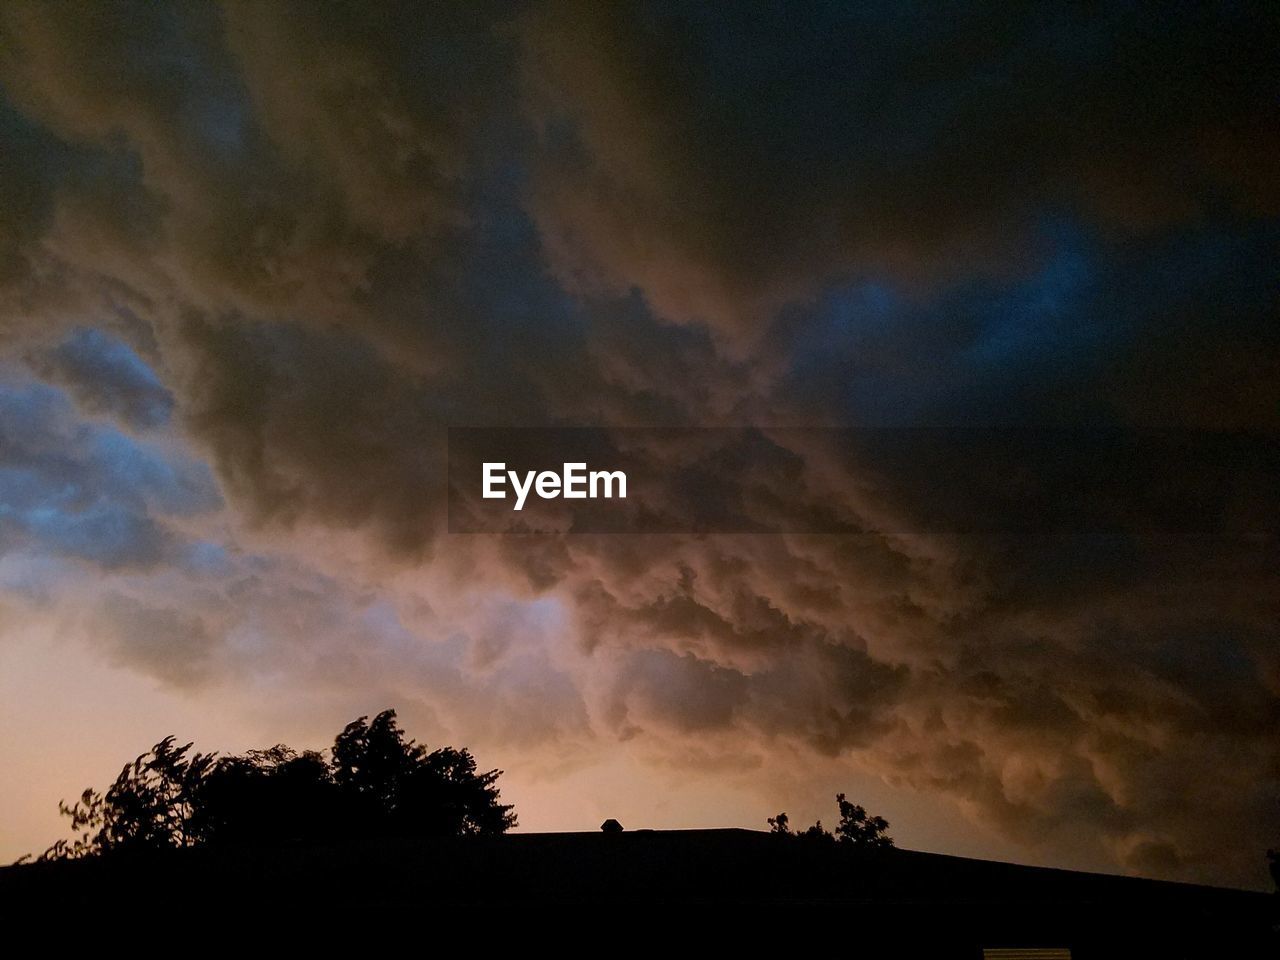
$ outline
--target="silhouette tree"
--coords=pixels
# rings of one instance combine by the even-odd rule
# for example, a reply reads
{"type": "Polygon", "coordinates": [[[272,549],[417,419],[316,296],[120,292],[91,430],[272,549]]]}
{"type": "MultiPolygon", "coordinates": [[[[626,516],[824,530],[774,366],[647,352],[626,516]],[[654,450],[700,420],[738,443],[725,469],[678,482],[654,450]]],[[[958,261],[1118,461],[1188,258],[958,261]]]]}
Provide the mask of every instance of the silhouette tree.
{"type": "Polygon", "coordinates": [[[260,843],[275,840],[317,840],[330,834],[339,818],[339,800],[331,772],[322,755],[314,751],[299,753],[282,744],[263,750],[251,750],[244,756],[225,757],[219,760],[200,785],[193,831],[202,842],[219,844],[260,843]]]}
{"type": "Polygon", "coordinates": [[[88,856],[111,851],[138,851],[190,846],[197,840],[192,828],[198,784],[214,764],[214,756],[197,753],[188,756],[192,743],[177,747],[173,736],[169,736],[125,766],[105,795],[86,788],[78,802],[70,806],[60,802],[60,812],[71,819],[73,832],[79,833],[72,841],[59,840],[40,859],[88,856]]]}
{"type": "Polygon", "coordinates": [[[378,831],[400,835],[415,833],[430,835],[477,835],[503,833],[517,824],[512,806],[498,803],[499,792],[495,785],[500,769],[477,774],[475,761],[469,751],[445,747],[428,754],[425,748],[406,738],[397,725],[395,712],[387,709],[369,722],[363,716],[347,725],[335,741],[333,774],[335,782],[358,811],[360,820],[378,831]]]}
{"type": "Polygon", "coordinates": [[[813,843],[822,843],[827,844],[834,843],[834,838],[830,831],[823,828],[821,820],[818,821],[796,834],[797,838],[806,842],[813,843]]]}
{"type": "Polygon", "coordinates": [[[105,794],[87,788],[74,805],[59,804],[60,812],[71,820],[74,838],[56,842],[39,859],[48,860],[199,845],[220,846],[371,836],[478,835],[502,833],[517,824],[513,806],[499,803],[498,769],[480,773],[469,751],[445,747],[432,752],[404,736],[391,709],[369,721],[363,716],[347,725],[334,742],[331,764],[317,751],[299,753],[283,745],[220,758],[212,754],[190,753],[191,743],[178,747],[171,735],[127,765],[105,794]]]}
{"type": "Polygon", "coordinates": [[[394,710],[387,710],[377,715],[371,723],[365,715],[349,723],[337,737],[332,750],[334,779],[338,786],[378,814],[389,815],[399,806],[400,795],[414,769],[419,765],[426,750],[411,741],[406,742],[396,722],[394,710]]]}
{"type": "Polygon", "coordinates": [[[862,849],[871,849],[891,847],[895,844],[887,834],[888,822],[879,816],[869,816],[863,807],[848,801],[842,792],[836,798],[840,813],[840,821],[835,831],[835,836],[838,841],[862,849]]]}
{"type": "Polygon", "coordinates": [[[821,820],[796,834],[791,830],[787,813],[781,813],[767,819],[771,834],[801,839],[812,842],[839,843],[858,849],[879,849],[893,847],[894,841],[887,834],[888,822],[881,817],[868,815],[864,808],[847,800],[844,793],[835,795],[841,818],[834,834],[823,827],[821,820]]]}

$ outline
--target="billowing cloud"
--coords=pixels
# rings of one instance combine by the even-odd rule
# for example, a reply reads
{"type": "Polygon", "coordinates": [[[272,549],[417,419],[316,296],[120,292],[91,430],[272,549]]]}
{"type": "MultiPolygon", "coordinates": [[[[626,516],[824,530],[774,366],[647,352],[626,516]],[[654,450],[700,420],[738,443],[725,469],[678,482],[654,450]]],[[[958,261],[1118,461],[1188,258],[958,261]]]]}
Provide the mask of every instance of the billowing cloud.
{"type": "Polygon", "coordinates": [[[81,406],[91,412],[103,413],[131,427],[142,430],[165,424],[172,412],[173,398],[146,363],[131,349],[97,330],[86,329],[78,331],[55,348],[34,358],[33,366],[47,381],[64,384],[73,392],[81,406]]]}
{"type": "Polygon", "coordinates": [[[5,632],[50,623],[102,662],[225,710],[275,710],[306,732],[394,703],[425,740],[450,738],[517,759],[515,774],[534,786],[623,757],[759,793],[761,806],[847,773],[963,814],[1035,856],[1170,876],[1258,883],[1262,850],[1280,834],[1280,666],[1270,460],[1225,478],[1218,500],[1226,535],[1197,516],[1151,518],[1141,484],[1055,489],[1089,521],[1074,528],[985,517],[969,531],[929,522],[964,507],[965,479],[1030,490],[1072,448],[1011,464],[974,455],[925,473],[918,458],[876,470],[807,427],[1229,430],[1271,437],[1277,425],[1276,198],[1266,162],[1277,135],[1268,28],[1247,10],[1173,13],[1157,32],[1134,10],[1098,18],[1059,10],[773,14],[601,5],[218,5],[114,7],[14,3],[0,15],[0,122],[10,146],[0,158],[3,390],[0,397],[0,572],[5,632]],[[862,534],[455,536],[445,526],[446,431],[449,426],[762,427],[777,459],[725,452],[721,482],[752,492],[744,503],[840,513],[862,534]]]}
{"type": "Polygon", "coordinates": [[[182,519],[214,509],[221,500],[205,465],[133,439],[110,426],[79,422],[65,396],[48,386],[29,384],[0,391],[0,479],[4,492],[0,529],[8,548],[34,547],[54,555],[77,558],[105,568],[154,568],[177,559],[183,549],[178,524],[182,519]]]}
{"type": "Polygon", "coordinates": [[[832,279],[890,274],[908,288],[1033,271],[1049,251],[1038,225],[1047,217],[1081,215],[1121,235],[1196,219],[1216,206],[1274,214],[1278,197],[1263,175],[1275,135],[1274,83],[1268,70],[1275,30],[1248,8],[1170,12],[1157,32],[1144,11],[1067,12],[1034,5],[1018,11],[984,3],[946,12],[885,5],[753,12],[652,3],[628,11],[571,1],[538,5],[526,17],[526,104],[539,133],[532,200],[552,263],[570,286],[644,289],[662,314],[684,321],[702,320],[733,334],[760,330],[789,301],[811,296],[832,279]]]}

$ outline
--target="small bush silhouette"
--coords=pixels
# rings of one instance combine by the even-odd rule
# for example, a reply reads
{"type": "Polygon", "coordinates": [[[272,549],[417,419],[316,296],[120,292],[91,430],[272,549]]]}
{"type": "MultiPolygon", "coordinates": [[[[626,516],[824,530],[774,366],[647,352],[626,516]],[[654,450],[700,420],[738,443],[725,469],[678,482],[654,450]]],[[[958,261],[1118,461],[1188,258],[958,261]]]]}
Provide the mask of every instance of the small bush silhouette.
{"type": "Polygon", "coordinates": [[[191,753],[191,742],[178,747],[170,735],[126,766],[105,794],[87,788],[74,805],[60,803],[59,810],[71,820],[73,839],[56,841],[39,859],[68,859],[131,851],[375,837],[499,835],[517,824],[513,806],[499,803],[498,769],[480,773],[470,752],[447,747],[431,751],[404,736],[391,709],[370,720],[363,716],[347,725],[335,740],[330,761],[316,751],[297,752],[282,745],[237,756],[191,753]]]}

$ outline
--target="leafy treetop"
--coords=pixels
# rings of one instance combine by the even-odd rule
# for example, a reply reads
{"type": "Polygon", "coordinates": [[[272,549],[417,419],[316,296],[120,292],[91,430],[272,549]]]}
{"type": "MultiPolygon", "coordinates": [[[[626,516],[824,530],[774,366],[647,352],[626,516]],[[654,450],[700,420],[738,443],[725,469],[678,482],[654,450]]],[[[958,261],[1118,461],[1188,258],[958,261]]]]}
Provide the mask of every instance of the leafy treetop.
{"type": "Polygon", "coordinates": [[[130,851],[291,841],[325,841],[367,837],[399,837],[501,834],[517,824],[513,806],[499,802],[498,769],[480,773],[470,751],[444,747],[431,752],[403,735],[393,710],[385,710],[370,721],[364,716],[348,724],[335,740],[330,761],[316,751],[297,752],[284,744],[234,757],[191,752],[192,743],[179,746],[171,735],[124,767],[114,783],[103,793],[87,788],[73,805],[60,804],[60,811],[71,820],[74,839],[57,841],[39,859],[67,859],[130,851]]]}
{"type": "Polygon", "coordinates": [[[772,834],[811,841],[842,844],[858,850],[893,848],[894,842],[887,832],[889,822],[878,816],[870,816],[862,806],[848,801],[844,793],[836,794],[840,818],[834,833],[825,829],[820,820],[797,834],[792,831],[788,817],[785,811],[767,819],[772,834]]]}

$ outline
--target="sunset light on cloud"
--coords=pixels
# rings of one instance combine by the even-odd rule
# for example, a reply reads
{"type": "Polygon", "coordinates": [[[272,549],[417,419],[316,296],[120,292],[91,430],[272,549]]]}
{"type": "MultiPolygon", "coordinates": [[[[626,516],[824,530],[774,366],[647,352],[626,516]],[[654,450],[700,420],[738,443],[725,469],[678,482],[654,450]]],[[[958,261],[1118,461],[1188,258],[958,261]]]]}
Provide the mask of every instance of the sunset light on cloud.
{"type": "MultiPolygon", "coordinates": [[[[323,750],[350,719],[394,706],[405,729],[427,745],[466,745],[501,781],[525,831],[595,829],[606,816],[649,828],[765,825],[780,808],[810,823],[843,791],[890,819],[901,847],[1264,889],[1267,847],[1280,845],[1280,590],[1272,454],[1215,478],[1188,452],[1168,484],[1137,487],[1119,471],[1068,492],[1074,531],[986,514],[962,530],[970,489],[1029,489],[1059,464],[1043,437],[1115,429],[1194,451],[1204,437],[1246,437],[1272,452],[1280,417],[1280,326],[1277,322],[1277,20],[1240,7],[1169,9],[1155,24],[1129,6],[1098,16],[1062,6],[783,5],[748,16],[728,5],[552,3],[518,4],[135,4],[3,4],[0,25],[0,862],[42,850],[64,831],[56,807],[171,732],[204,750],[239,751],[276,742],[323,750]],[[450,523],[449,430],[463,428],[712,429],[681,503],[735,509],[734,526],[520,534],[455,531],[450,523]],[[1006,430],[1040,438],[1015,471],[976,444],[947,450],[947,474],[919,476],[908,457],[871,464],[842,447],[852,432],[1006,430]],[[1215,491],[1213,519],[1174,496],[1184,481],[1215,491]]],[[[590,509],[663,510],[676,500],[630,473],[625,496],[590,509]]],[[[655,433],[630,441],[635,459],[666,467],[685,453],[655,433]]]]}

